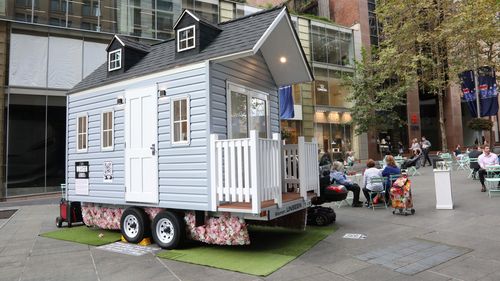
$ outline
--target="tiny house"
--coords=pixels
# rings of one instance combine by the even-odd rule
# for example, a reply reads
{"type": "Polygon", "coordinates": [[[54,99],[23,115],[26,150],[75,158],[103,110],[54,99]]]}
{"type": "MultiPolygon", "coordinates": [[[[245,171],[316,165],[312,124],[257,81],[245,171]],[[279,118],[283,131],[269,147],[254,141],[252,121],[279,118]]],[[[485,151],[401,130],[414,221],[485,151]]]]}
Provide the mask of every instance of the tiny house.
{"type": "Polygon", "coordinates": [[[86,223],[108,228],[120,228],[124,237],[130,242],[137,242],[150,232],[157,243],[164,248],[174,248],[183,237],[186,228],[203,227],[209,218],[237,217],[241,220],[272,220],[305,210],[313,196],[319,195],[317,146],[315,142],[306,143],[301,136],[298,145],[284,145],[280,138],[279,105],[278,90],[280,86],[313,80],[313,76],[286,8],[276,8],[215,25],[185,9],[174,26],[175,39],[150,46],[121,36],[115,36],[107,47],[108,60],[69,92],[67,100],[67,139],[66,180],[70,200],[82,202],[86,223]]]}

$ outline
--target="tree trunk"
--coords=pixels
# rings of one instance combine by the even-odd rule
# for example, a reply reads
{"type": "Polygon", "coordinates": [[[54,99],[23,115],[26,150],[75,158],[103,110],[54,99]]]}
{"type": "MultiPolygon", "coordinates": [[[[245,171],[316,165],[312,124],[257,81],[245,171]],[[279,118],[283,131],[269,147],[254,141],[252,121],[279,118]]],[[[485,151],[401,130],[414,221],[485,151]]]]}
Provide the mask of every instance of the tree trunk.
{"type": "Polygon", "coordinates": [[[441,135],[441,139],[442,151],[447,151],[447,140],[445,128],[444,119],[444,114],[443,97],[443,93],[442,95],[441,93],[437,95],[438,99],[439,115],[439,122],[441,135]]]}

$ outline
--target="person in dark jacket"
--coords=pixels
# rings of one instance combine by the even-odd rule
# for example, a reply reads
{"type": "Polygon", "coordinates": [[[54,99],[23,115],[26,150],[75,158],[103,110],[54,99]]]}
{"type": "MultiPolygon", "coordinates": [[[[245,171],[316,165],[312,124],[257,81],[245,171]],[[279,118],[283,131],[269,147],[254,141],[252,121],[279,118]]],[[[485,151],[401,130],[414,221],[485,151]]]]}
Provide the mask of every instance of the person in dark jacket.
{"type": "MultiPolygon", "coordinates": [[[[482,153],[481,147],[479,146],[475,147],[473,147],[472,151],[469,152],[469,158],[473,158],[477,159],[482,153]]],[[[476,178],[477,172],[479,171],[480,167],[478,162],[476,161],[474,162],[470,162],[470,167],[473,171],[473,178],[476,178]]]]}
{"type": "Polygon", "coordinates": [[[382,172],[382,176],[387,178],[385,185],[386,193],[385,195],[387,203],[389,200],[389,195],[390,189],[392,185],[390,178],[391,175],[397,175],[401,174],[401,171],[399,167],[397,167],[395,160],[393,156],[390,155],[385,158],[386,164],[386,165],[382,172]]]}

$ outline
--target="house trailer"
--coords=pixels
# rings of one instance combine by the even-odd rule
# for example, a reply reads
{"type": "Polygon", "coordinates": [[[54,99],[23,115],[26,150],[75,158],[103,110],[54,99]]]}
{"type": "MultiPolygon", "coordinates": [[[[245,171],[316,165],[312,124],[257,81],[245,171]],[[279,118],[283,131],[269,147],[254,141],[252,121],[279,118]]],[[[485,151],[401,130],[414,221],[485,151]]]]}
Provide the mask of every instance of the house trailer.
{"type": "Polygon", "coordinates": [[[215,25],[185,9],[174,26],[175,39],[150,46],[121,36],[115,36],[107,47],[108,60],[69,92],[67,100],[67,139],[66,180],[69,200],[82,202],[85,224],[120,229],[125,239],[136,243],[149,233],[162,248],[176,247],[186,233],[194,239],[216,244],[240,244],[249,243],[244,220],[270,221],[305,211],[312,197],[319,195],[317,144],[305,142],[302,136],[298,145],[284,145],[280,137],[279,106],[278,90],[280,86],[313,80],[312,73],[286,8],[279,7],[215,25]],[[238,227],[223,237],[213,237],[211,230],[224,224],[223,230],[238,227]]]}

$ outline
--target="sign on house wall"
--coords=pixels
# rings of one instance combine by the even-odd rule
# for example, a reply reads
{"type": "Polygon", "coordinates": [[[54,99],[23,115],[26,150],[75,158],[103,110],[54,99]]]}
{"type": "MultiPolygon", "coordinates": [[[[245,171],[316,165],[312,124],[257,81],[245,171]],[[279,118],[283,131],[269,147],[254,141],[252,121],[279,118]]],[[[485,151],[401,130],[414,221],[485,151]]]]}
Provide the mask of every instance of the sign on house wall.
{"type": "Polygon", "coordinates": [[[113,165],[111,161],[105,161],[104,164],[103,182],[106,183],[112,183],[113,181],[113,165]]]}
{"type": "Polygon", "coordinates": [[[89,162],[87,161],[78,161],[80,162],[75,162],[75,194],[78,195],[88,195],[89,193],[89,162]]]}

